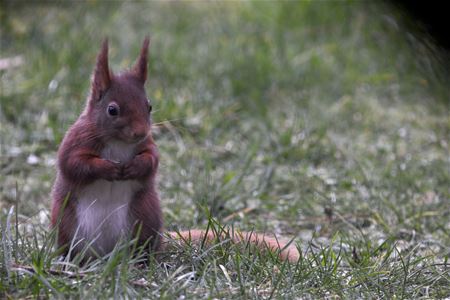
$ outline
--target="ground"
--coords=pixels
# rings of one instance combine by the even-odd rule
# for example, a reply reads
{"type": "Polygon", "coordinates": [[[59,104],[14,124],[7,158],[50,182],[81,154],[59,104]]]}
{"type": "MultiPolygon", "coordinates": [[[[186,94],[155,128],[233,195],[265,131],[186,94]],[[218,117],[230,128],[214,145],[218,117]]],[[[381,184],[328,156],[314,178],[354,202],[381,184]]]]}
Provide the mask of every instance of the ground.
{"type": "Polygon", "coordinates": [[[180,298],[441,298],[450,297],[449,281],[450,225],[449,85],[448,60],[433,43],[391,6],[361,2],[126,2],[92,2],[52,3],[2,2],[0,6],[0,75],[1,79],[0,104],[0,216],[2,236],[0,251],[0,290],[6,298],[71,296],[85,298],[137,297],[180,298]],[[49,229],[50,190],[55,176],[55,155],[63,134],[82,110],[89,90],[89,79],[102,39],[110,38],[110,64],[115,72],[132,65],[143,39],[149,33],[151,38],[148,96],[153,100],[153,132],[162,156],[158,181],[166,227],[172,231],[190,228],[230,228],[271,233],[293,239],[303,255],[298,264],[285,264],[273,254],[222,241],[215,244],[176,249],[143,266],[137,257],[131,257],[123,244],[110,256],[82,268],[60,259],[53,250],[55,232],[49,229]]]}

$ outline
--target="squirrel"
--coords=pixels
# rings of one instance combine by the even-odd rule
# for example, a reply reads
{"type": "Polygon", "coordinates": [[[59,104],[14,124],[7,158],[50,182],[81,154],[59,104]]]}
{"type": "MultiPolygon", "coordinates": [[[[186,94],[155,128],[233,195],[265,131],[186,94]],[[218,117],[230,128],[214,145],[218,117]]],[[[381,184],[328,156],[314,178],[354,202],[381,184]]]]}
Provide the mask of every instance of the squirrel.
{"type": "MultiPolygon", "coordinates": [[[[193,229],[179,232],[164,232],[162,211],[155,181],[159,162],[158,150],[151,133],[151,119],[152,105],[146,95],[145,84],[147,77],[149,38],[144,41],[137,61],[131,69],[118,74],[113,74],[108,65],[108,40],[104,40],[97,58],[91,81],[91,87],[85,108],[74,124],[68,129],[58,150],[56,179],[52,191],[51,227],[57,229],[57,246],[64,254],[72,257],[87,249],[84,254],[87,258],[102,256],[111,252],[119,241],[130,236],[137,239],[138,245],[147,245],[150,251],[163,252],[172,241],[188,240],[194,242],[205,241],[212,242],[218,237],[216,232],[193,229]]],[[[264,250],[269,250],[278,253],[281,259],[293,262],[298,261],[300,254],[297,248],[289,243],[265,235],[246,232],[239,232],[231,237],[232,243],[249,242],[264,250]]]]}

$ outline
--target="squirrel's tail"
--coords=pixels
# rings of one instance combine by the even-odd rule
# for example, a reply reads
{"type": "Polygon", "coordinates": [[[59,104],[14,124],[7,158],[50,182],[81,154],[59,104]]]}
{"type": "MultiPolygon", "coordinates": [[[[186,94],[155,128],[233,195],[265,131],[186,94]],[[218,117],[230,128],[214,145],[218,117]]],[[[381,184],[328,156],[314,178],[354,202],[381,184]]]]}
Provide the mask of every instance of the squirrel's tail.
{"type": "Polygon", "coordinates": [[[249,243],[256,246],[260,250],[264,251],[268,250],[278,255],[282,260],[294,263],[300,259],[300,253],[292,240],[278,239],[275,235],[261,234],[250,232],[243,232],[235,230],[225,231],[218,233],[212,230],[203,230],[193,229],[191,230],[176,232],[167,232],[162,244],[163,248],[166,248],[172,242],[181,242],[198,244],[203,242],[210,243],[219,240],[229,239],[234,243],[249,243]]]}

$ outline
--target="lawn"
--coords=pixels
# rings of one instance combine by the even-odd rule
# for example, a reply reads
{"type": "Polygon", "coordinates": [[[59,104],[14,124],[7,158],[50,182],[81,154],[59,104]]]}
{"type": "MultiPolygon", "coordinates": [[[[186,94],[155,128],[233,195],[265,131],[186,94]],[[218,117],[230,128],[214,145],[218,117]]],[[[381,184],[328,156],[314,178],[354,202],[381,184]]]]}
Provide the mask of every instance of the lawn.
{"type": "Polygon", "coordinates": [[[363,2],[288,1],[284,2],[100,2],[29,3],[25,2],[0,2],[0,62],[0,167],[0,290],[4,298],[52,297],[96,298],[137,297],[173,299],[194,298],[450,298],[450,93],[449,60],[397,10],[389,5],[363,2]],[[160,255],[146,265],[139,264],[140,256],[130,256],[125,245],[119,245],[111,255],[81,267],[62,259],[54,252],[55,232],[49,229],[50,190],[55,176],[56,150],[65,132],[83,109],[89,89],[89,79],[102,39],[110,38],[110,64],[115,72],[131,66],[147,33],[151,36],[150,65],[147,93],[153,102],[153,133],[161,154],[159,184],[166,229],[207,228],[238,228],[242,230],[271,233],[293,239],[303,256],[297,264],[282,263],[275,255],[224,240],[213,245],[189,245],[160,255]]]}

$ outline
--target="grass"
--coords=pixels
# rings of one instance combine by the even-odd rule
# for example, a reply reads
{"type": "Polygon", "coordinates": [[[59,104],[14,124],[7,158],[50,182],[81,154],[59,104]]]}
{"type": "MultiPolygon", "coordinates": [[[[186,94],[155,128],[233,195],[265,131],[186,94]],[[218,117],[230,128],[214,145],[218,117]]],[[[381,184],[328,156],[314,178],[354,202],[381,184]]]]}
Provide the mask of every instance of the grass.
{"type": "Polygon", "coordinates": [[[157,2],[105,3],[95,1],[80,3],[53,3],[1,2],[0,58],[8,58],[6,67],[1,69],[0,116],[0,220],[2,236],[0,251],[0,290],[5,298],[49,297],[104,298],[120,297],[171,298],[450,298],[450,236],[449,79],[444,58],[434,46],[406,25],[410,23],[390,6],[356,2],[227,2],[211,3],[157,2]],[[110,39],[110,62],[115,71],[131,66],[145,34],[152,35],[149,94],[153,101],[154,134],[162,156],[159,183],[166,228],[171,230],[228,226],[294,238],[303,255],[298,264],[285,264],[269,253],[224,241],[204,247],[187,245],[159,256],[146,266],[139,264],[140,257],[131,257],[122,244],[109,256],[83,267],[60,259],[54,252],[54,232],[49,230],[50,189],[55,175],[55,151],[65,132],[82,110],[89,86],[89,78],[100,42],[107,35],[110,39]],[[14,67],[11,58],[18,56],[22,63],[14,67]]]}

